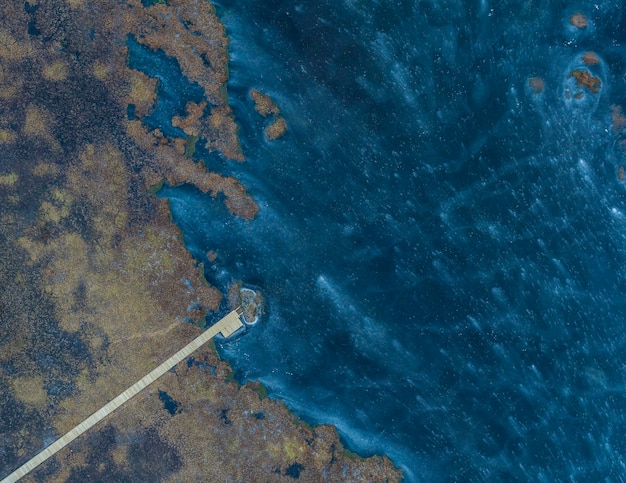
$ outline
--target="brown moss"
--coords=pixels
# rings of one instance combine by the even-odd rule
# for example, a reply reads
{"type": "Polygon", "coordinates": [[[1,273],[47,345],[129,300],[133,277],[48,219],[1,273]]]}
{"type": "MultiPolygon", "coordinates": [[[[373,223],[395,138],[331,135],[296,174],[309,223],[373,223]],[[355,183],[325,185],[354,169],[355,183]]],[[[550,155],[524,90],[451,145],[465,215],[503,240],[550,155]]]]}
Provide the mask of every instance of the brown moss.
{"type": "Polygon", "coordinates": [[[240,280],[236,280],[229,288],[227,298],[229,307],[233,310],[241,305],[241,289],[244,283],[240,280]]]}
{"type": "Polygon", "coordinates": [[[347,457],[335,430],[328,426],[312,428],[293,418],[285,406],[276,400],[259,397],[259,391],[254,383],[243,386],[225,382],[223,364],[213,353],[204,351],[197,354],[193,364],[181,364],[174,373],[165,375],[159,387],[185,409],[171,418],[154,397],[145,397],[135,403],[133,410],[142,417],[124,420],[125,432],[134,433],[142,431],[142,426],[137,426],[138,420],[143,425],[158,425],[161,438],[179,441],[179,450],[184,462],[181,469],[166,481],[221,481],[241,480],[263,481],[263,474],[272,481],[292,481],[285,471],[296,462],[302,466],[300,477],[303,481],[383,481],[387,478],[400,479],[389,459],[377,457],[364,460],[347,457]],[[208,365],[216,368],[215,384],[208,385],[201,383],[209,376],[204,368],[208,365]],[[200,433],[196,428],[204,428],[200,433]]]}
{"type": "Polygon", "coordinates": [[[8,100],[16,96],[21,90],[23,81],[14,71],[9,65],[3,66],[3,62],[0,62],[0,99],[8,100]]]}

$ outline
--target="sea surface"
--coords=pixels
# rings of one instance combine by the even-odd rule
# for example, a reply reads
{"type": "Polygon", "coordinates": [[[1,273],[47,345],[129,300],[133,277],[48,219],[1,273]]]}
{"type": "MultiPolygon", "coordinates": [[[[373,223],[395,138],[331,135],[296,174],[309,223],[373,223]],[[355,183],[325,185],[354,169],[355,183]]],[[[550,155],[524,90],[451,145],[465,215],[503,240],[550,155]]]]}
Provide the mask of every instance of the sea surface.
{"type": "Polygon", "coordinates": [[[235,279],[262,291],[267,303],[266,317],[237,339],[220,343],[220,353],[232,363],[239,380],[259,380],[307,422],[335,424],[348,448],[363,455],[386,454],[403,470],[407,481],[626,481],[626,186],[618,178],[624,158],[621,133],[612,128],[611,106],[626,101],[626,29],[623,2],[501,1],[251,0],[218,0],[215,4],[231,38],[229,95],[238,121],[247,163],[227,163],[217,155],[198,152],[212,169],[239,177],[261,206],[257,219],[247,223],[230,215],[221,202],[188,187],[163,189],[190,250],[205,266],[208,280],[225,291],[235,279]],[[283,139],[269,143],[262,135],[265,120],[252,109],[249,88],[256,88],[275,98],[290,128],[283,139]],[[602,81],[595,92],[578,84],[570,73],[581,68],[602,81]],[[568,19],[579,11],[589,20],[584,29],[573,26],[568,19]],[[599,62],[589,65],[581,60],[586,51],[595,51],[599,62]],[[545,88],[537,93],[528,82],[540,76],[545,88]],[[219,253],[213,264],[206,259],[208,249],[219,253]]]}

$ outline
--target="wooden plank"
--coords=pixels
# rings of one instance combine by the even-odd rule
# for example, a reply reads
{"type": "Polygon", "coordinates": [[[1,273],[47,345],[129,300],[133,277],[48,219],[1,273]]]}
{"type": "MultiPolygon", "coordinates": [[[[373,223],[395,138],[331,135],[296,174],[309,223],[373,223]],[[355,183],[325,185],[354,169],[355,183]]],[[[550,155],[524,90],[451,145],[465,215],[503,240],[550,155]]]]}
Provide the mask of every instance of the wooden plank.
{"type": "Polygon", "coordinates": [[[235,309],[153,370],[101,408],[88,417],[82,422],[3,479],[0,483],[14,483],[37,467],[110,414],[142,390],[186,358],[216,335],[220,333],[227,338],[242,327],[239,309],[235,309]]]}

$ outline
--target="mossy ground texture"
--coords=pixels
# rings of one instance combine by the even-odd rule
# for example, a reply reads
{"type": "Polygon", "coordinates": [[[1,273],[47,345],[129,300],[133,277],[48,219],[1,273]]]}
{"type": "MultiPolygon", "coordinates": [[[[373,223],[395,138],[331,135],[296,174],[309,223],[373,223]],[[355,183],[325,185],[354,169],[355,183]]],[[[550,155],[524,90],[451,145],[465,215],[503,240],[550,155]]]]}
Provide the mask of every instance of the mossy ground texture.
{"type": "MultiPolygon", "coordinates": [[[[103,405],[197,335],[202,318],[218,308],[222,295],[209,285],[183,244],[181,234],[171,221],[167,202],[156,198],[149,189],[159,183],[192,184],[215,197],[221,194],[233,215],[252,220],[259,208],[237,179],[210,172],[193,158],[188,140],[168,137],[142,123],[155,104],[157,81],[127,67],[126,37],[132,33],[140,43],[176,59],[184,75],[204,89],[205,102],[187,105],[187,114],[172,120],[191,138],[228,160],[243,161],[236,126],[226,96],[228,38],[210,3],[198,0],[140,1],[29,0],[0,2],[0,53],[0,259],[0,478],[103,405]],[[126,117],[131,104],[135,118],[126,117]]],[[[262,386],[252,383],[242,386],[232,380],[232,371],[210,345],[176,367],[149,389],[32,473],[27,481],[287,481],[396,481],[401,476],[386,457],[359,459],[347,457],[332,426],[309,427],[293,417],[282,403],[268,398],[262,386]],[[159,394],[166,393],[177,405],[173,415],[165,409],[159,394]]]]}

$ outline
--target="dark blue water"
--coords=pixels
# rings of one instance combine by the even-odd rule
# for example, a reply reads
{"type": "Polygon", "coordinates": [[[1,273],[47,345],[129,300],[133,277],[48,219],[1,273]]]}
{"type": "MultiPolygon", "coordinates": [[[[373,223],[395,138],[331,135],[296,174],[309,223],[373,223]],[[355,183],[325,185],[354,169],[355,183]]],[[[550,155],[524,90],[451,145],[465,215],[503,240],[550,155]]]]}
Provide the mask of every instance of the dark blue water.
{"type": "Polygon", "coordinates": [[[616,175],[624,157],[611,125],[610,106],[625,101],[626,31],[621,2],[405,1],[223,1],[216,3],[231,38],[231,102],[239,122],[247,163],[230,166],[262,206],[258,218],[248,224],[229,215],[221,203],[187,187],[164,190],[191,251],[206,264],[208,279],[224,290],[236,278],[261,288],[270,308],[267,317],[243,336],[220,347],[242,379],[258,379],[310,423],[335,423],[348,446],[362,454],[386,453],[404,470],[407,481],[558,481],[624,481],[626,445],[626,190],[616,175]],[[272,143],[263,140],[262,122],[246,96],[253,86],[276,98],[290,127],[286,138],[272,143]],[[601,63],[587,68],[602,81],[598,94],[579,88],[569,73],[585,66],[580,57],[588,49],[597,52],[601,63]],[[590,18],[587,28],[578,31],[567,20],[579,8],[590,18]],[[527,82],[533,76],[544,78],[545,91],[534,95],[527,82]],[[213,265],[204,258],[209,248],[220,254],[213,265]]]}

